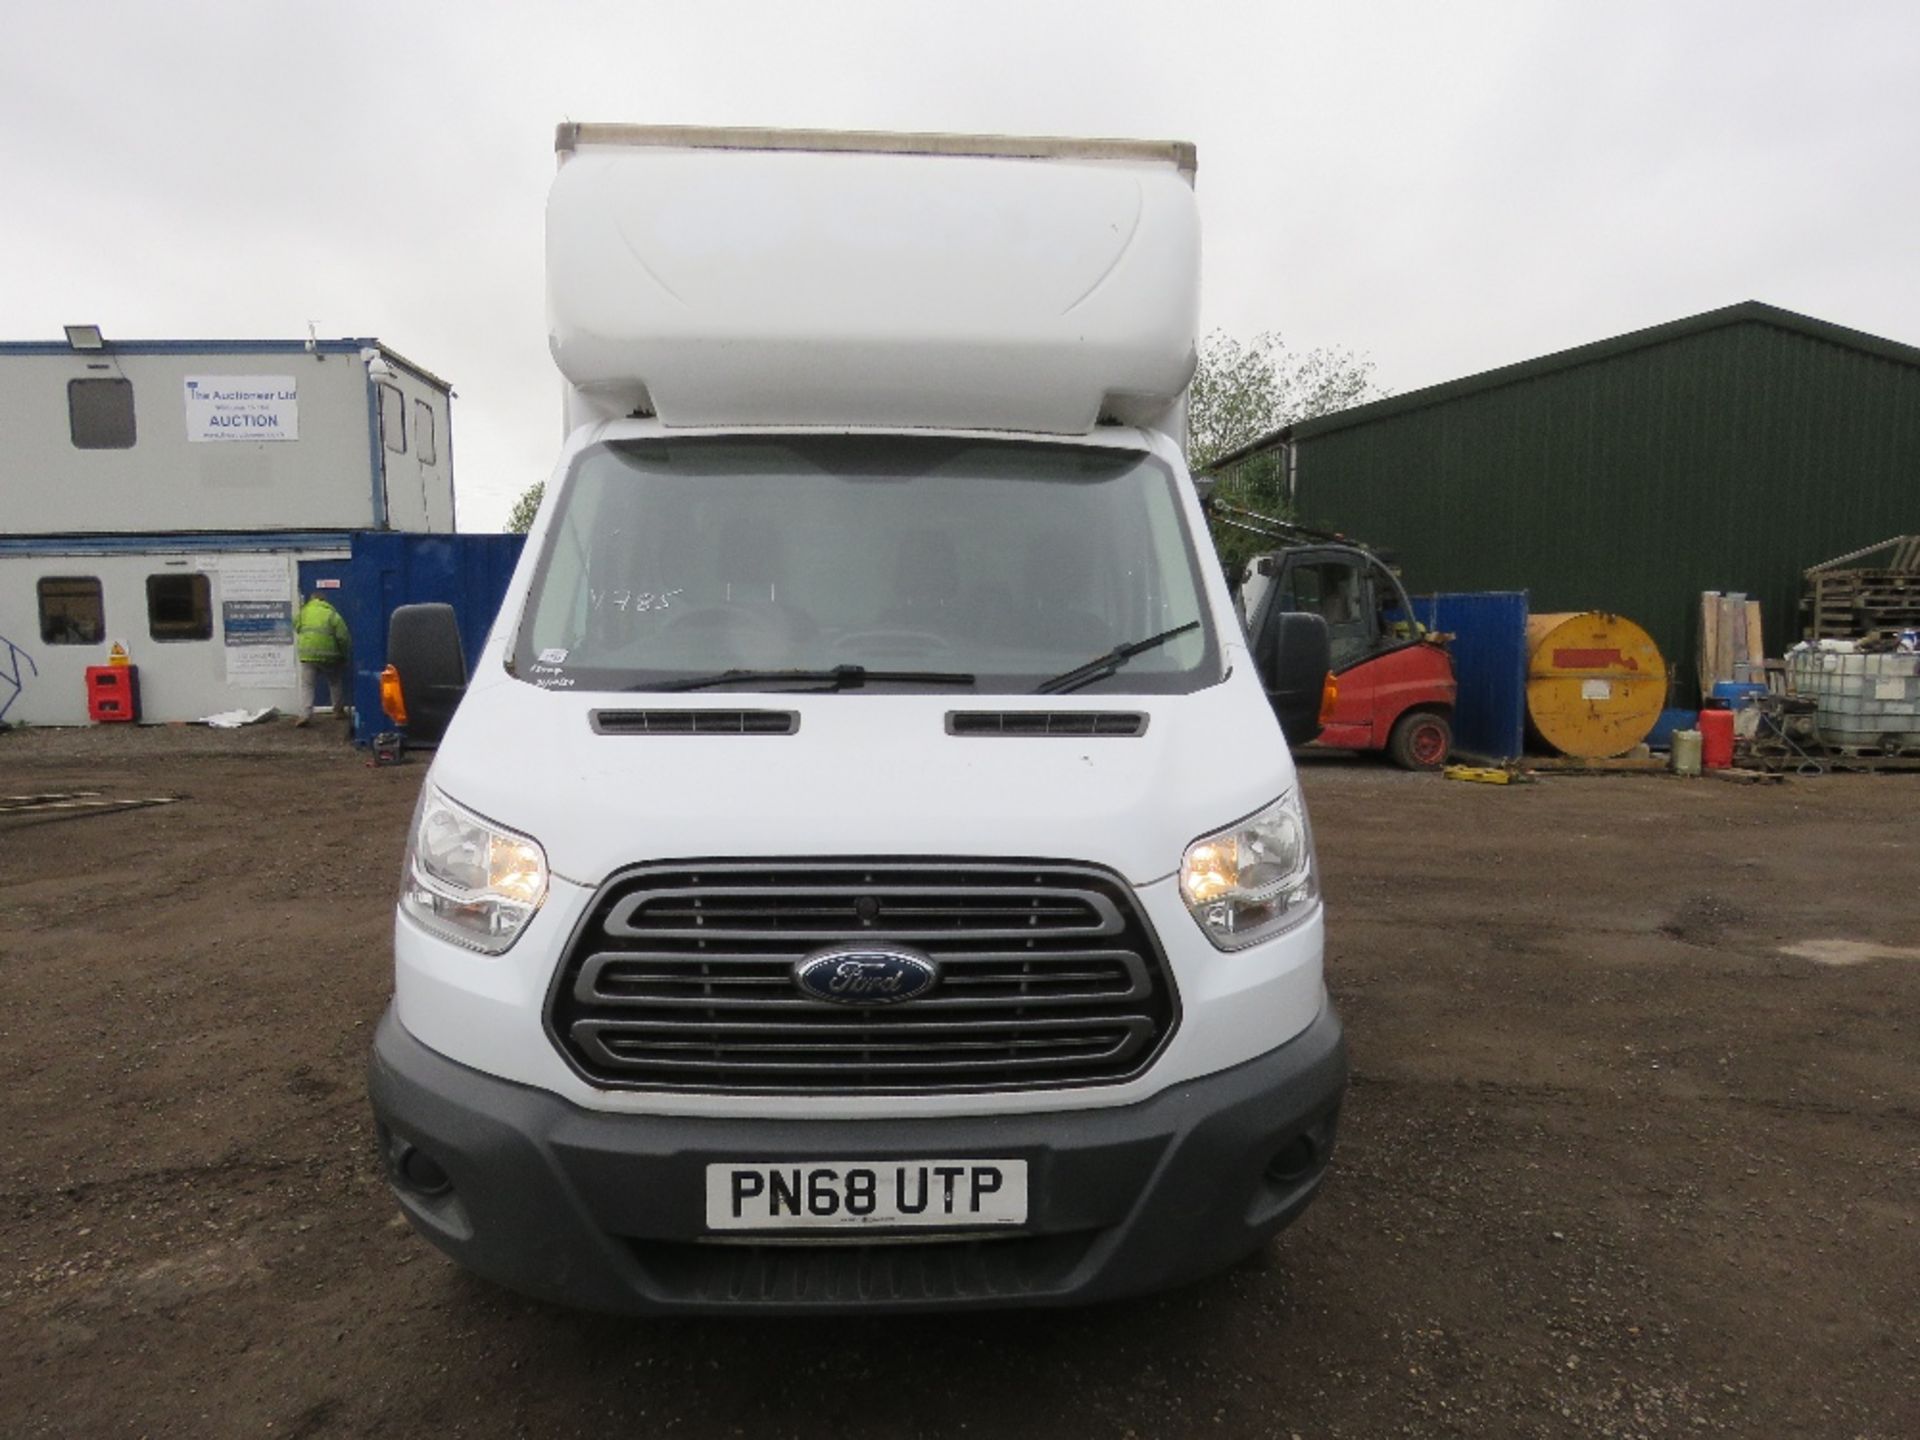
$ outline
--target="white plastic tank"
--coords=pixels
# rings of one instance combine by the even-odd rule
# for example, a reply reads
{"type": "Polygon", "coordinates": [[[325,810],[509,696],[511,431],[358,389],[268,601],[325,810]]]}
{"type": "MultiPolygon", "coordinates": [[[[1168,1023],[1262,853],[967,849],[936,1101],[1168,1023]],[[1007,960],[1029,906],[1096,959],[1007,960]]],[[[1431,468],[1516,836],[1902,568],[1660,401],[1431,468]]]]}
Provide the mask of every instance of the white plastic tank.
{"type": "Polygon", "coordinates": [[[834,425],[1087,433],[1103,419],[1179,433],[1195,359],[1200,240],[1191,147],[1175,143],[713,130],[566,124],[557,140],[562,159],[546,212],[550,349],[569,386],[569,423],[649,412],[669,426],[834,425]]]}
{"type": "Polygon", "coordinates": [[[1789,686],[1795,694],[1815,699],[1817,736],[1828,745],[1897,753],[1920,750],[1920,653],[1861,653],[1842,642],[1825,641],[1796,647],[1787,654],[1789,686]]]}

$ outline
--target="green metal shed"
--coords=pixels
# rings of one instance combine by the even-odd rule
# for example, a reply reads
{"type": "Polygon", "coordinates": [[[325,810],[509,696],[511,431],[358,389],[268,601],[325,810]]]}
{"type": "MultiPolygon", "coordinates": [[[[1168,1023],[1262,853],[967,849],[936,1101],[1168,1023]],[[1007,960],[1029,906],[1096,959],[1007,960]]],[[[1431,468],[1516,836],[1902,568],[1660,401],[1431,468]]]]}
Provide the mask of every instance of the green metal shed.
{"type": "Polygon", "coordinates": [[[1743,591],[1763,602],[1767,653],[1777,655],[1800,636],[1799,600],[1805,567],[1896,534],[1920,532],[1920,349],[1754,302],[1747,302],[1296,424],[1221,458],[1209,468],[1222,475],[1275,450],[1301,520],[1338,529],[1396,554],[1414,591],[1527,589],[1535,612],[1592,609],[1623,613],[1650,631],[1677,672],[1676,704],[1693,700],[1698,599],[1703,590],[1743,591]]]}

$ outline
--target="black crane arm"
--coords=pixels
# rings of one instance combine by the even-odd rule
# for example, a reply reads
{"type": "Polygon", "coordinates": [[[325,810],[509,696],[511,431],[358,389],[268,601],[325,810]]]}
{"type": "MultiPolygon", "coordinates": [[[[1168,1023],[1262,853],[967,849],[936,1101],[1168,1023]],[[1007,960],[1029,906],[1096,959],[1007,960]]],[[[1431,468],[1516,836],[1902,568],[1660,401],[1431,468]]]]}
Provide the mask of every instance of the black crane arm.
{"type": "Polygon", "coordinates": [[[1385,576],[1410,623],[1418,626],[1411,599],[1394,567],[1369,546],[1338,533],[1318,529],[1235,505],[1211,495],[1202,499],[1203,512],[1211,519],[1224,526],[1278,541],[1288,547],[1323,546],[1331,550],[1345,550],[1372,564],[1385,576]]]}
{"type": "Polygon", "coordinates": [[[1232,528],[1292,543],[1330,543],[1344,545],[1365,551],[1365,547],[1336,532],[1324,531],[1232,504],[1212,495],[1201,500],[1203,511],[1210,517],[1232,528]]]}

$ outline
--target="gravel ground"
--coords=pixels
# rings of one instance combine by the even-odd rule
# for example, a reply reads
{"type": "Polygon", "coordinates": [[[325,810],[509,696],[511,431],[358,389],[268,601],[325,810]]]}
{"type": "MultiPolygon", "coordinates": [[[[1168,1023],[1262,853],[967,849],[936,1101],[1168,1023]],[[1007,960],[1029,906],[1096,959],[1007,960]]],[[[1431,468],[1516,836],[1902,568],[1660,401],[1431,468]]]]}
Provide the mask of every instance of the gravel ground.
{"type": "Polygon", "coordinates": [[[424,767],[371,770],[332,733],[275,726],[229,733],[180,728],[0,734],[0,795],[80,788],[179,804],[83,817],[0,816],[0,1431],[10,1435],[1044,1436],[1745,1435],[1904,1438],[1920,1433],[1920,905],[1920,777],[1834,777],[1757,786],[1651,777],[1556,778],[1523,788],[1458,785],[1360,763],[1318,761],[1305,767],[1331,907],[1329,974],[1354,1047],[1355,1080],[1328,1189],[1298,1225],[1234,1272],[1162,1298],[1077,1312],[882,1322],[635,1322],[562,1312],[459,1274],[400,1223],[375,1170],[361,1067],[389,988],[386,936],[402,831],[424,767]]]}

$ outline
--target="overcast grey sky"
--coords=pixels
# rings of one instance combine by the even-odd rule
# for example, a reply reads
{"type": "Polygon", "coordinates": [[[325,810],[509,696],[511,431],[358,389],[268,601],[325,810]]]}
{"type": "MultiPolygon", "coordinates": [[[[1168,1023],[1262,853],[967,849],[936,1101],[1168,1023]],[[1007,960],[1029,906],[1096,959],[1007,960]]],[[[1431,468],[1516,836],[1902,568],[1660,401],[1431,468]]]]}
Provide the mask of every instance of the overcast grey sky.
{"type": "Polygon", "coordinates": [[[496,529],[518,491],[546,474],[558,442],[558,386],[544,340],[540,229],[554,123],[560,119],[1123,135],[1196,140],[1206,249],[1203,323],[1241,336],[1276,329],[1294,346],[1341,345],[1369,355],[1396,392],[1751,297],[1920,344],[1920,3],[1881,3],[1271,3],[741,3],[477,5],[386,3],[0,3],[0,339],[59,338],[62,323],[97,323],[116,338],[280,337],[374,335],[456,384],[455,447],[462,528],[496,529]]]}

